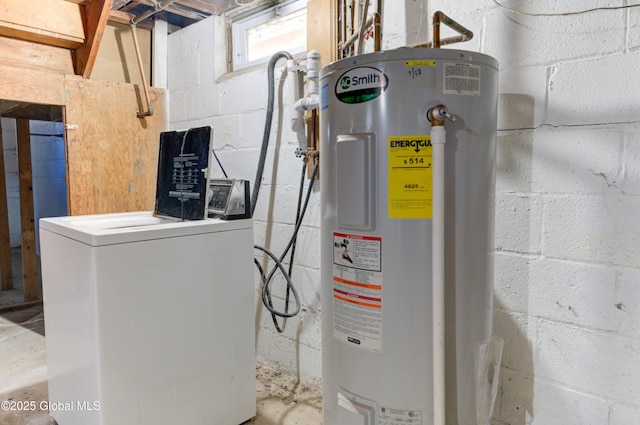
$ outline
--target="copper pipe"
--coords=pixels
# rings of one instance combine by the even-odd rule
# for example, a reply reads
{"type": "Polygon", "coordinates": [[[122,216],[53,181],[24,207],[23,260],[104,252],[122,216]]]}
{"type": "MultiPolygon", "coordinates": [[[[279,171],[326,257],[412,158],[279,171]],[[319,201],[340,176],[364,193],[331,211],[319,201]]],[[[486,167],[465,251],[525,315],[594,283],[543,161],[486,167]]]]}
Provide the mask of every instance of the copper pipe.
{"type": "Polygon", "coordinates": [[[141,118],[153,115],[153,109],[148,88],[140,51],[138,41],[136,30],[136,25],[132,19],[130,26],[137,60],[141,76],[142,83],[145,99],[147,103],[147,112],[138,112],[136,117],[141,118]]]}
{"type": "MultiPolygon", "coordinates": [[[[381,51],[381,18],[379,12],[374,12],[367,20],[365,24],[365,28],[374,25],[375,32],[374,45],[374,51],[381,51]]],[[[358,39],[359,35],[358,33],[355,33],[346,40],[341,46],[342,49],[345,49],[354,44],[354,42],[358,39]]]]}
{"type": "Polygon", "coordinates": [[[433,47],[437,49],[444,44],[456,43],[473,39],[473,32],[458,23],[440,11],[435,12],[433,15],[433,47]],[[450,37],[440,41],[440,26],[441,22],[461,35],[455,37],[450,37]]]}
{"type": "MultiPolygon", "coordinates": [[[[373,25],[374,29],[374,51],[381,51],[382,29],[382,22],[381,13],[378,11],[373,12],[367,19],[365,23],[356,30],[349,22],[353,23],[355,6],[351,0],[351,5],[347,7],[346,0],[341,0],[341,17],[343,25],[338,44],[339,52],[339,58],[350,56],[346,51],[352,47],[359,38],[361,33],[373,25]],[[351,10],[350,21],[347,17],[347,10],[351,10]]],[[[378,7],[380,7],[380,0],[378,0],[378,7]]],[[[365,43],[359,43],[363,45],[365,43]]]]}
{"type": "Polygon", "coordinates": [[[381,15],[378,11],[373,14],[374,18],[374,51],[378,52],[381,51],[381,41],[382,37],[381,22],[381,15]]]}
{"type": "Polygon", "coordinates": [[[473,36],[473,32],[472,32],[447,16],[442,11],[436,11],[433,16],[433,48],[440,48],[441,45],[448,44],[470,40],[473,36]],[[441,40],[440,37],[440,26],[441,22],[460,34],[460,36],[451,37],[441,40]]]}
{"type": "Polygon", "coordinates": [[[440,48],[441,46],[440,35],[440,22],[441,24],[440,16],[441,12],[440,11],[436,11],[433,16],[432,21],[433,29],[432,44],[433,48],[440,48]]]}
{"type": "Polygon", "coordinates": [[[367,26],[366,24],[368,20],[367,17],[369,4],[369,0],[365,0],[360,26],[358,30],[359,35],[358,36],[358,40],[357,55],[363,54],[364,50],[364,37],[367,26]]]}
{"type": "Polygon", "coordinates": [[[407,48],[414,48],[427,47],[440,48],[441,46],[470,40],[473,36],[473,32],[458,23],[447,16],[442,11],[436,11],[433,16],[433,40],[429,42],[415,44],[413,45],[407,46],[407,48]],[[440,39],[440,24],[444,24],[460,34],[459,36],[454,36],[440,39]]]}
{"type": "Polygon", "coordinates": [[[346,0],[341,0],[340,10],[339,14],[341,18],[340,35],[340,36],[339,40],[343,40],[346,38],[347,30],[347,21],[346,8],[347,8],[346,4],[346,0]]]}
{"type": "MultiPolygon", "coordinates": [[[[346,40],[344,42],[342,45],[342,49],[345,49],[349,47],[354,44],[357,39],[358,41],[359,35],[359,30],[358,32],[353,34],[346,40]]],[[[372,16],[373,17],[369,17],[365,23],[364,28],[368,27],[374,23],[374,17],[372,16]]]]}

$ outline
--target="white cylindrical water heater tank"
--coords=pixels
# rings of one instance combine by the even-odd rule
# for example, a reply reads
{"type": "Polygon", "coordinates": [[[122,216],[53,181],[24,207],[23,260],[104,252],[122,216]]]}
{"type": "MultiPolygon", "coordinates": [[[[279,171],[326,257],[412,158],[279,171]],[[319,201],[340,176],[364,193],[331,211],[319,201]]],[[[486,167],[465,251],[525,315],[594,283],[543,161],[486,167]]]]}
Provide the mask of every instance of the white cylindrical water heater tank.
{"type": "Polygon", "coordinates": [[[321,72],[321,119],[322,278],[323,425],[433,425],[432,282],[432,169],[431,124],[427,117],[428,109],[443,103],[456,120],[446,122],[445,168],[445,205],[446,413],[448,425],[485,425],[489,400],[495,389],[496,365],[491,358],[492,297],[497,87],[497,60],[483,54],[447,49],[405,49],[346,58],[326,66],[321,72]]]}

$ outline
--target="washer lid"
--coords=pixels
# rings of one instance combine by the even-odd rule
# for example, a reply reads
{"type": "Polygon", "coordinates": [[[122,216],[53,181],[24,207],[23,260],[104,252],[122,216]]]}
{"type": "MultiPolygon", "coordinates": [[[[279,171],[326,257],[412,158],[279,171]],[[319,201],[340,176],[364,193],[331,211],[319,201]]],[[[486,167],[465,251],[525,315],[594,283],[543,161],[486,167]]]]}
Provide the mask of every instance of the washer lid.
{"type": "Polygon", "coordinates": [[[154,216],[150,210],[145,212],[137,212],[106,214],[44,218],[39,221],[40,230],[46,230],[73,239],[91,246],[100,246],[168,238],[252,228],[252,219],[227,221],[217,219],[209,219],[190,221],[154,216]]]}

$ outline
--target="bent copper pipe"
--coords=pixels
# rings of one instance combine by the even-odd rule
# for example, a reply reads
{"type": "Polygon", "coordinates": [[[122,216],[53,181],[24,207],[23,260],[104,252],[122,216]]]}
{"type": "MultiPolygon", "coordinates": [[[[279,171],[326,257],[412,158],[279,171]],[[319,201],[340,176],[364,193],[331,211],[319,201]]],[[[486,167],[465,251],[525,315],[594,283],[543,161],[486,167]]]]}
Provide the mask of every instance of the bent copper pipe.
{"type": "Polygon", "coordinates": [[[138,41],[136,30],[136,25],[132,19],[130,26],[133,39],[134,47],[139,68],[141,77],[143,90],[146,102],[147,102],[147,112],[137,112],[137,117],[141,118],[153,115],[153,109],[147,84],[146,77],[144,70],[140,51],[138,41]]]}
{"type": "Polygon", "coordinates": [[[440,48],[441,46],[470,40],[473,36],[473,32],[463,26],[440,11],[436,11],[433,16],[433,40],[429,42],[421,43],[408,46],[406,47],[410,48],[427,47],[440,48]],[[441,23],[449,27],[461,35],[449,37],[442,39],[440,37],[440,27],[441,23]]]}

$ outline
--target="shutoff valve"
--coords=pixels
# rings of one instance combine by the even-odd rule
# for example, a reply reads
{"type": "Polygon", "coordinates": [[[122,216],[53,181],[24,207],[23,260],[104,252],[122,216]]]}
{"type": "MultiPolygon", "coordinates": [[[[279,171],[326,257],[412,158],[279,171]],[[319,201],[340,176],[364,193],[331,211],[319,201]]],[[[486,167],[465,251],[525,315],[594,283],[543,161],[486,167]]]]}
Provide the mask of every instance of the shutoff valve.
{"type": "Polygon", "coordinates": [[[455,116],[450,113],[445,105],[440,104],[435,106],[428,110],[427,115],[428,120],[432,123],[433,126],[440,126],[444,125],[445,118],[446,119],[454,123],[456,120],[455,116]]]}

